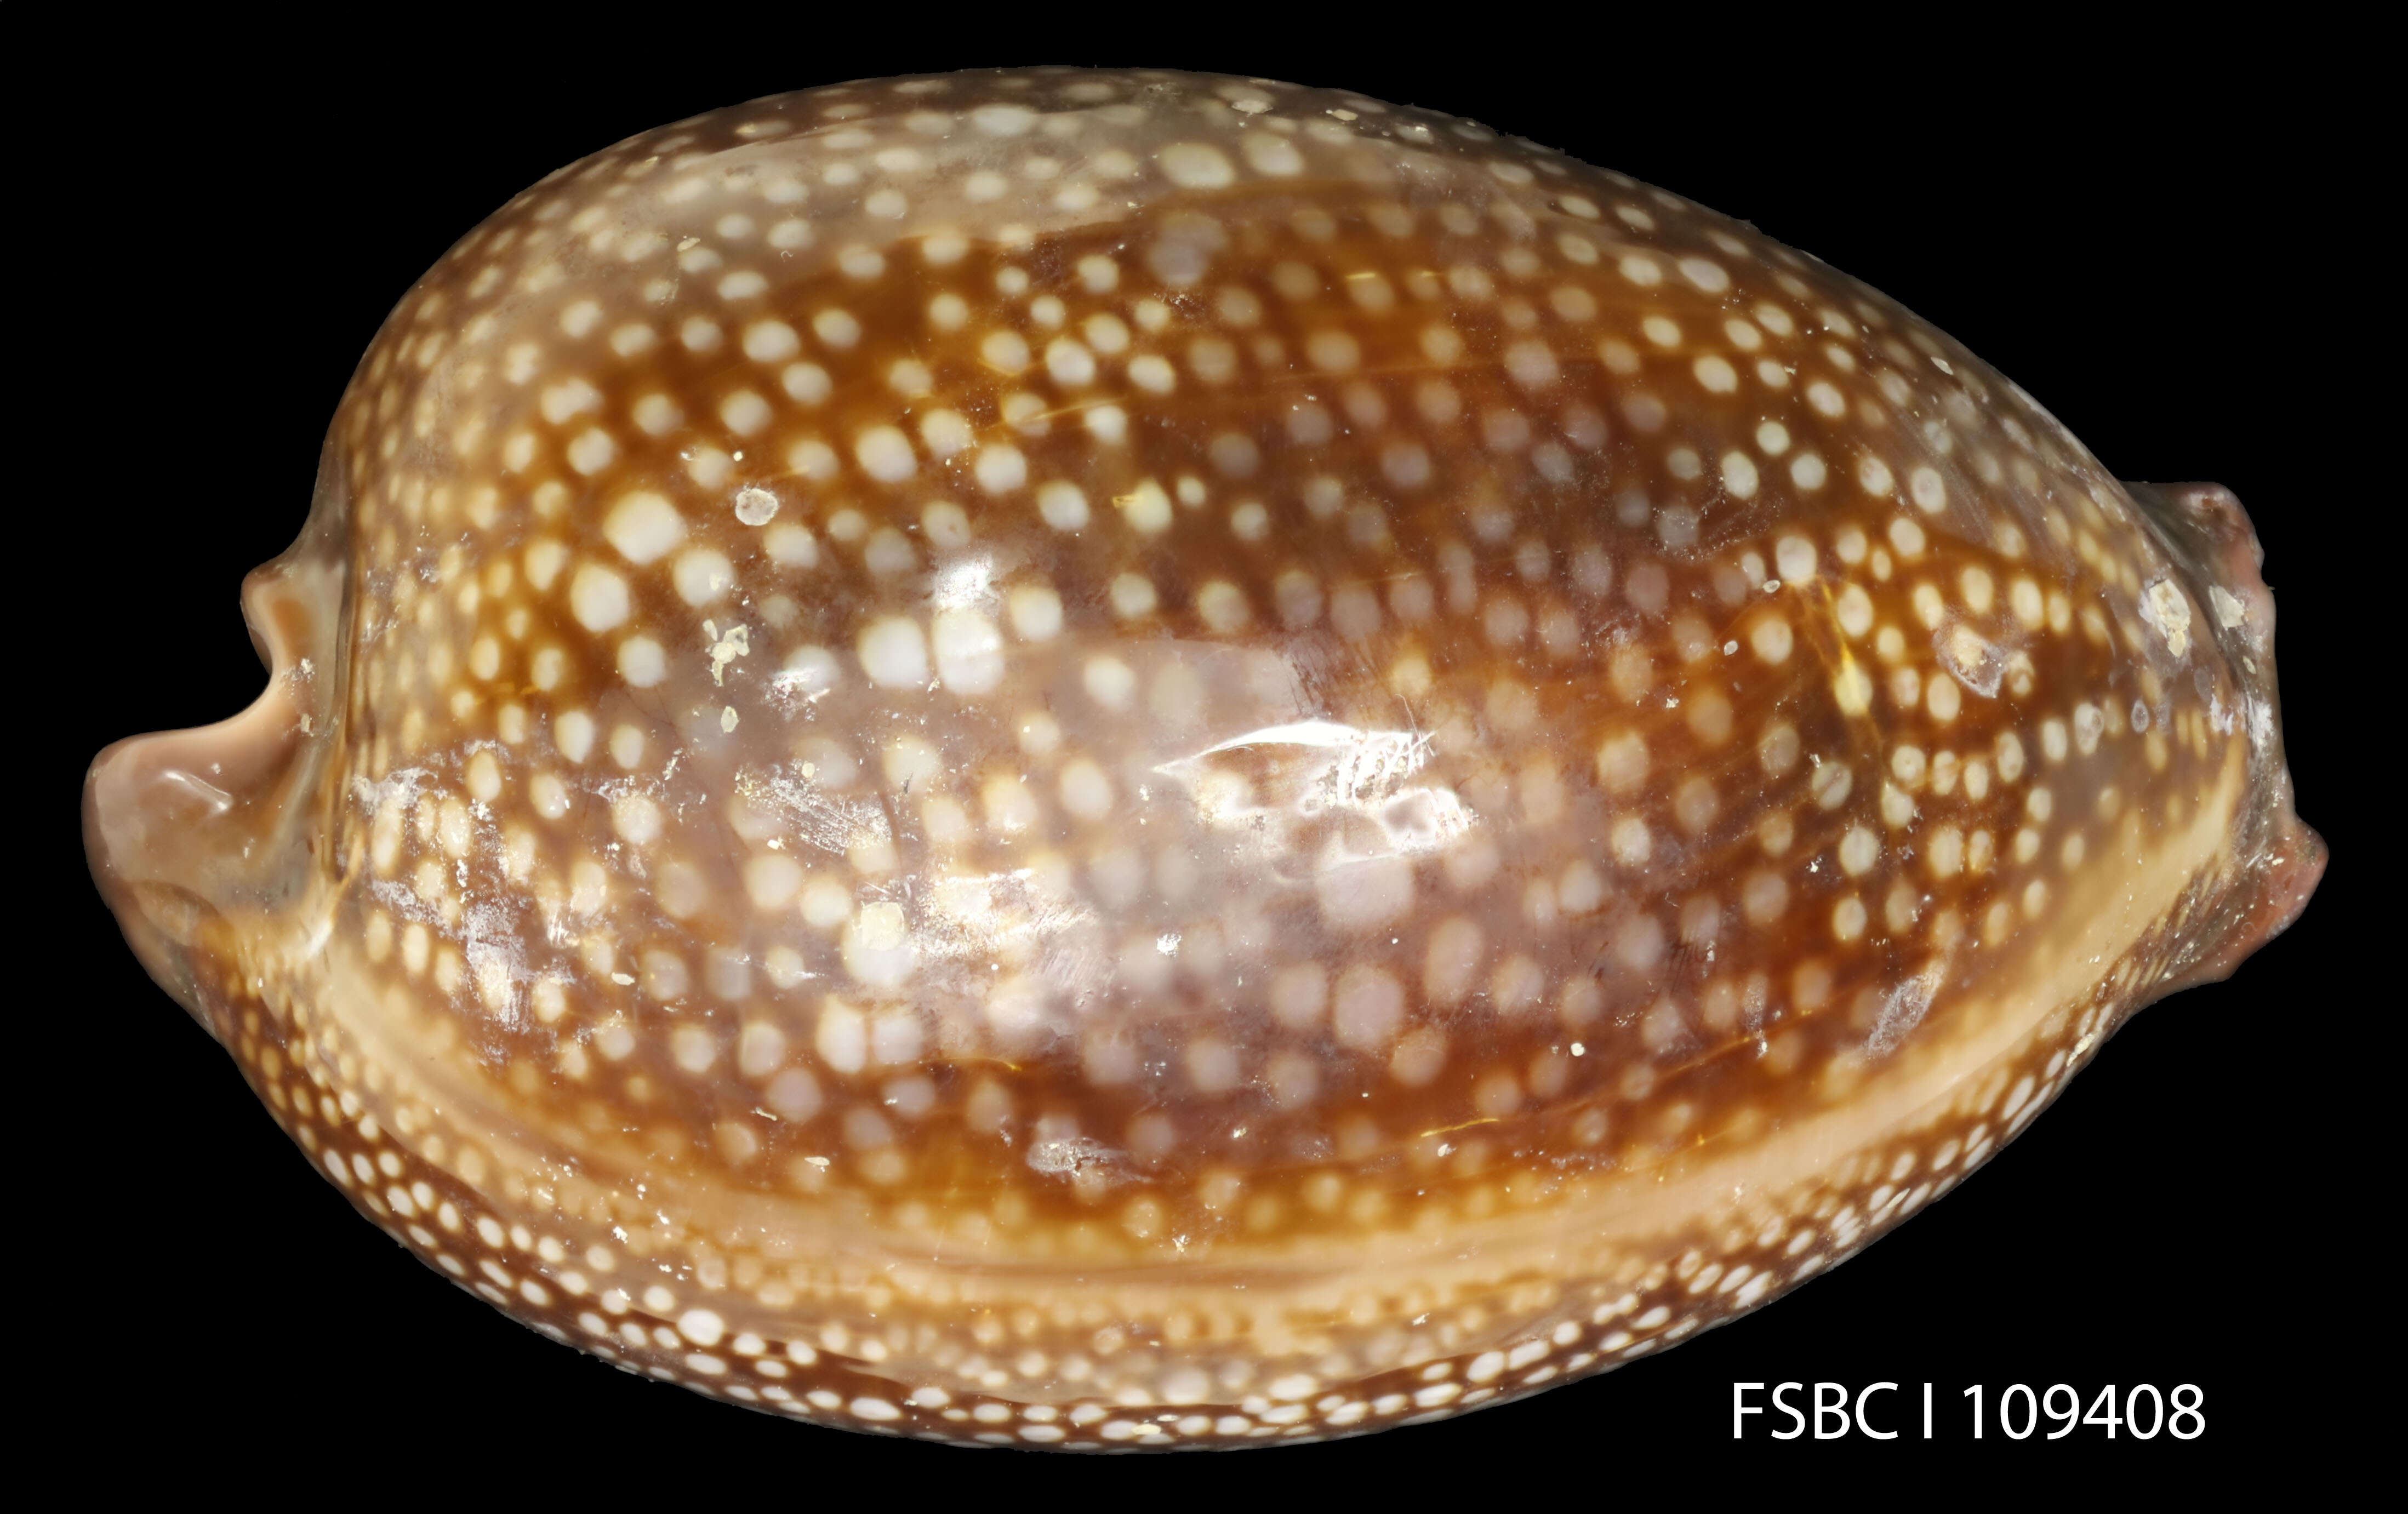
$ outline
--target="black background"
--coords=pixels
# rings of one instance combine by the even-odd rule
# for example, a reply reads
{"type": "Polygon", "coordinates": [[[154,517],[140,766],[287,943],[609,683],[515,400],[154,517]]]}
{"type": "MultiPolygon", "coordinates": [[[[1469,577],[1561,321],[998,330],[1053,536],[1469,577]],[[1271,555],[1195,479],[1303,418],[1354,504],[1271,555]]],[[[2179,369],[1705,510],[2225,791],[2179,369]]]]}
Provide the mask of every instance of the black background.
{"type": "Polygon", "coordinates": [[[2374,1283],[2345,1243],[2398,1190],[2345,1134],[2332,1062],[2394,1014],[2352,978],[2376,907],[2400,894],[2366,830],[2365,724],[2383,682],[2358,621],[2395,572],[2358,522],[2400,507],[2371,487],[2397,464],[2398,423],[2352,414],[2401,384],[2357,372],[2398,318],[2339,67],[2347,38],[2195,37],[2179,55],[2038,27],[1955,36],[1705,12],[1651,30],[1498,5],[1412,19],[1263,6],[1146,20],[1062,11],[979,24],[896,7],[875,40],[832,36],[826,7],[557,10],[521,31],[492,8],[323,18],[297,30],[28,16],[9,6],[10,134],[17,517],[62,536],[21,571],[45,613],[20,619],[20,669],[39,664],[38,768],[15,814],[27,879],[51,879],[24,957],[62,965],[21,998],[29,1030],[57,1040],[16,1068],[19,1139],[50,1187],[16,1251],[18,1313],[66,1343],[36,1359],[51,1420],[179,1463],[198,1484],[272,1474],[279,1456],[336,1458],[362,1486],[523,1474],[576,1497],[653,1469],[674,1470],[697,1503],[766,1481],[800,1498],[853,1486],[921,1493],[1371,1493],[1473,1470],[1517,1501],[1564,1478],[1611,1503],[1643,1471],[1679,1470],[1705,1496],[1847,1468],[1832,1490],[1923,1487],[1941,1469],[2042,1472],[2106,1456],[2153,1477],[2322,1454],[2360,1386],[2323,1364],[2374,1283]],[[332,408],[386,309],[453,239],[545,172],[641,129],[763,93],[883,74],[1038,61],[1190,67],[1327,84],[1469,116],[1742,217],[1894,295],[2022,382],[2123,478],[2225,482],[2252,511],[2277,595],[2285,715],[2302,815],[2334,844],[2333,866],[2304,920],[2224,982],[2143,1012],[2036,1124],[1960,1191],[1802,1293],[1666,1354],[1490,1413],[1352,1442],[1174,1461],[988,1455],[814,1430],[626,1376],[526,1332],[421,1266],[355,1215],[257,1108],[225,1055],[142,976],[84,878],[72,818],[83,764],[109,738],[228,716],[261,684],[235,599],[238,578],[297,533],[332,408]],[[2201,1385],[2209,1434],[2196,1443],[1966,1441],[1959,1391],[1970,1383],[2201,1385]],[[1730,1441],[1731,1382],[1897,1379],[1895,1444],[1730,1441]],[[1942,1439],[1915,1442],[1910,1407],[1921,1381],[1936,1383],[1942,1439]],[[2334,1214],[2325,1185],[2361,1161],[2368,1192],[2334,1214]]]}

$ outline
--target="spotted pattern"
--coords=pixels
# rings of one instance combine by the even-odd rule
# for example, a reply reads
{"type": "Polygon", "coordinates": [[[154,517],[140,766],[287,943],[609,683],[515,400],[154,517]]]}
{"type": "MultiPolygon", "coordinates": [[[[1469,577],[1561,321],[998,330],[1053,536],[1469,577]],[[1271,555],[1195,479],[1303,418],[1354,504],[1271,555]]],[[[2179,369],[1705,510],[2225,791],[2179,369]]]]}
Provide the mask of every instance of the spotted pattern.
{"type": "Polygon", "coordinates": [[[96,764],[86,805],[95,868],[148,966],[225,1041],[291,1135],[387,1233],[491,1304],[597,1356],[761,1409],[879,1433],[1079,1450],[1312,1438],[1446,1416],[1652,1352],[1800,1282],[1945,1192],[2026,1124],[2138,1004],[2232,964],[2305,902],[2322,850],[2291,813],[2273,696],[2272,611],[2239,507],[2218,490],[2120,486],[2029,396],[1882,295],[1681,198],[1453,118],[1261,80],[1058,70],[875,81],[771,98],[638,136],[552,176],[466,236],[395,309],[337,413],[308,531],[245,599],[277,674],[261,704],[222,727],[121,744],[96,764]]]}

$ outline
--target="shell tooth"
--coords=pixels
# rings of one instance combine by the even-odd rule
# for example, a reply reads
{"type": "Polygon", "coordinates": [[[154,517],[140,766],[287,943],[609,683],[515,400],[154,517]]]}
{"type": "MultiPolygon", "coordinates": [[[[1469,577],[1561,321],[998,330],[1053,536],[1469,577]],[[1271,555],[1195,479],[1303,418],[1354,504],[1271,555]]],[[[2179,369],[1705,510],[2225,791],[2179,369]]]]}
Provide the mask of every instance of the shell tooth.
{"type": "Polygon", "coordinates": [[[530,189],[458,243],[395,308],[340,404],[304,536],[246,589],[270,690],[223,725],[122,742],[95,762],[84,805],[93,869],[144,966],[240,1058],[278,1120],[358,1207],[448,1277],[558,1339],[704,1393],[821,1424],[1042,1448],[1253,1444],[1449,1415],[1656,1351],[1823,1271],[1947,1190],[2024,1128],[2139,1005],[2229,971],[2305,907],[2325,850],[2291,809],[2257,537],[2229,491],[2116,482],[2032,397],[1899,306],[1730,220],[1631,180],[1435,113],[1255,79],[1061,69],[871,81],[764,99],[630,138],[530,189]]]}

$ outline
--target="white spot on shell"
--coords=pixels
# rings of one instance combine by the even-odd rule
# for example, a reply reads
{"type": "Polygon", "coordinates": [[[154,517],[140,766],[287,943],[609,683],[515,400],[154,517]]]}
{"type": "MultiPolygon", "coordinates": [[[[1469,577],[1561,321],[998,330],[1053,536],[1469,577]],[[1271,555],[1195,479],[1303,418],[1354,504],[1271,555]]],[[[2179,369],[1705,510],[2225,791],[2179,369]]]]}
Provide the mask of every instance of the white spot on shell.
{"type": "Polygon", "coordinates": [[[858,653],[866,674],[873,683],[885,687],[924,687],[930,678],[925,637],[918,622],[907,617],[884,617],[874,621],[863,630],[858,640],[858,653]]]}

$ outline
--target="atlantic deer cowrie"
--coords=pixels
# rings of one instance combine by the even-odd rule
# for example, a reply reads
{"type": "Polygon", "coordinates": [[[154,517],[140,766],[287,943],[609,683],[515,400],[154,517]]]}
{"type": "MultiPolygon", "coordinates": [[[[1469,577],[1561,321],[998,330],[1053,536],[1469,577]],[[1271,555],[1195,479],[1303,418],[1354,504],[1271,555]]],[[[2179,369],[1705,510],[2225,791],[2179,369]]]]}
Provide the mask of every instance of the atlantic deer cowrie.
{"type": "Polygon", "coordinates": [[[337,410],[302,538],[244,591],[273,676],[258,703],[222,725],[120,742],[93,765],[83,811],[93,869],[148,971],[235,1052],[279,1121],[356,1205],[457,1283],[561,1341],[746,1407],[852,1429],[1058,1449],[1282,1443],[1460,1411],[1612,1366],[1765,1303],[1944,1193],[2034,1117],[2137,1007],[2230,968],[2304,907],[2325,851],[2293,813],[2275,698],[2272,607],[2246,517],[2220,488],[2119,484],[2031,397],[1893,302],[1732,220],[1468,121],[1334,92],[1211,76],[1053,69],[871,81],[764,99],[631,138],[550,177],[466,236],[393,312],[337,410]]]}

